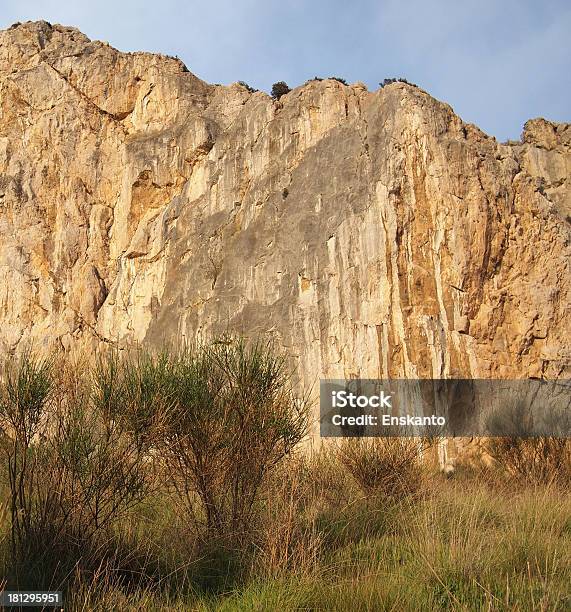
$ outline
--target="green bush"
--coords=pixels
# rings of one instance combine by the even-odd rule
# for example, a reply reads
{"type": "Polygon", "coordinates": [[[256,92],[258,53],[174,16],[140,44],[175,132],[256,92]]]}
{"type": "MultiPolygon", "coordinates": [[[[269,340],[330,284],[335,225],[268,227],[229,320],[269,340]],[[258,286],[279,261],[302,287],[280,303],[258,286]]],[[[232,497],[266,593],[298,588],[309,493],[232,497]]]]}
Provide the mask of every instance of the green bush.
{"type": "Polygon", "coordinates": [[[378,85],[382,88],[393,83],[400,82],[407,84],[408,84],[414,87],[419,87],[414,83],[410,82],[405,78],[386,78],[378,85]]]}
{"type": "Polygon", "coordinates": [[[290,92],[291,90],[285,81],[280,81],[273,84],[271,91],[271,96],[274,100],[278,100],[284,95],[290,92]]]}
{"type": "Polygon", "coordinates": [[[257,89],[252,87],[247,83],[244,81],[238,81],[238,85],[239,85],[244,88],[250,93],[254,93],[258,91],[257,89]]]}
{"type": "MultiPolygon", "coordinates": [[[[49,360],[39,360],[27,352],[18,361],[5,364],[0,389],[0,420],[5,438],[3,450],[8,468],[8,484],[10,503],[11,580],[36,588],[51,588],[74,571],[93,571],[110,561],[103,552],[115,524],[132,508],[145,498],[154,482],[148,459],[149,446],[132,434],[131,428],[110,409],[111,405],[128,405],[132,391],[127,385],[106,388],[96,386],[101,381],[97,370],[92,380],[88,371],[49,360]]],[[[148,424],[145,429],[148,439],[155,439],[148,424]]]]}
{"type": "Polygon", "coordinates": [[[254,512],[260,488],[268,472],[275,468],[296,446],[308,431],[308,402],[294,393],[284,359],[276,355],[269,344],[247,342],[229,337],[186,353],[176,366],[176,395],[174,412],[165,433],[164,455],[172,482],[196,530],[227,539],[240,539],[254,527],[254,512]]]}
{"type": "Polygon", "coordinates": [[[571,560],[571,499],[568,473],[561,469],[570,454],[568,441],[556,439],[494,439],[496,462],[510,478],[491,480],[469,470],[451,479],[440,479],[436,469],[427,487],[427,466],[420,466],[419,452],[429,441],[403,438],[343,440],[339,446],[323,445],[311,453],[294,452],[307,427],[307,401],[295,394],[283,357],[270,345],[226,337],[183,351],[108,353],[89,366],[65,360],[39,359],[29,353],[5,364],[0,377],[0,572],[0,589],[62,589],[68,610],[215,609],[497,609],[568,609],[571,560]]]}

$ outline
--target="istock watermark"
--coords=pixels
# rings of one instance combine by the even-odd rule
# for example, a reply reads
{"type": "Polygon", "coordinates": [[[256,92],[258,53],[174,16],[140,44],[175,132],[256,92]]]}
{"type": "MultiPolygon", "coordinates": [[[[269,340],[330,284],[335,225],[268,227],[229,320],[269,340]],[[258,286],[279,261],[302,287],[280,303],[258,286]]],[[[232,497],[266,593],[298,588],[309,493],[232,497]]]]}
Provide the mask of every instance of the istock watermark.
{"type": "Polygon", "coordinates": [[[359,408],[370,407],[374,408],[385,407],[391,410],[392,406],[390,402],[392,396],[386,395],[382,390],[380,395],[357,395],[351,392],[334,390],[331,392],[332,404],[333,407],[344,408],[348,406],[353,407],[361,407],[359,408]]]}
{"type": "Polygon", "coordinates": [[[342,409],[350,408],[367,409],[378,409],[392,411],[392,395],[387,395],[382,389],[380,394],[361,395],[345,390],[331,390],[331,406],[340,412],[332,412],[331,423],[335,426],[376,426],[380,425],[384,427],[443,427],[446,423],[445,417],[441,415],[420,416],[410,414],[395,416],[389,413],[352,415],[342,414],[342,409]]]}
{"type": "Polygon", "coordinates": [[[359,379],[355,380],[322,380],[320,386],[320,429],[322,437],[359,436],[403,436],[416,435],[432,437],[517,436],[531,437],[540,436],[571,437],[571,383],[567,380],[498,380],[438,379],[394,380],[359,379]]]}

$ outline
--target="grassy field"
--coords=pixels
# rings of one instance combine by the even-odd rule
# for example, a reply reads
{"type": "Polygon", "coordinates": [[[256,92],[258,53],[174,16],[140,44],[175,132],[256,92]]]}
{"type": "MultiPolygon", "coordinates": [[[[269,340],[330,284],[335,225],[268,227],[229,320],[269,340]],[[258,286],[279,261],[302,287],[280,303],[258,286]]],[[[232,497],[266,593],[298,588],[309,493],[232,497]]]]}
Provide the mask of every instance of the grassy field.
{"type": "MultiPolygon", "coordinates": [[[[365,497],[338,466],[329,465],[330,473],[323,479],[323,458],[319,458],[303,476],[311,482],[286,477],[262,504],[260,524],[253,545],[234,553],[230,547],[201,550],[167,497],[147,501],[117,528],[115,545],[122,547],[121,567],[77,578],[67,592],[68,610],[514,610],[562,610],[571,609],[571,494],[557,486],[515,485],[503,479],[494,480],[461,470],[451,479],[425,474],[421,495],[392,502],[380,496],[365,497]]],[[[3,521],[3,544],[8,542],[7,521],[3,521]]],[[[4,565],[9,564],[9,550],[5,546],[4,565]]],[[[291,467],[292,473],[299,472],[299,467],[291,467]]]]}
{"type": "Polygon", "coordinates": [[[453,476],[445,477],[430,460],[419,460],[419,441],[403,438],[369,441],[350,439],[310,453],[298,449],[306,430],[303,407],[284,388],[278,364],[263,351],[228,348],[226,344],[206,356],[102,363],[96,369],[68,368],[29,359],[2,375],[0,389],[0,588],[64,590],[65,610],[396,610],[571,610],[571,442],[520,440],[489,446],[496,459],[478,466],[459,463],[453,476]]]}

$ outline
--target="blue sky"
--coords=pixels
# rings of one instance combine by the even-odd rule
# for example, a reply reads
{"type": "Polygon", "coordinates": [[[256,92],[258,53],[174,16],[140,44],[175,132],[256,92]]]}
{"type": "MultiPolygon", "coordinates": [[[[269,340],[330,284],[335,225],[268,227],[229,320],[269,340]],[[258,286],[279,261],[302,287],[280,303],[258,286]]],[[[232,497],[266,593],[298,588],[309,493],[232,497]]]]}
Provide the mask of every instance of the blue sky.
{"type": "Polygon", "coordinates": [[[76,26],[91,38],[105,40],[122,51],[146,50],[179,56],[194,74],[212,83],[230,83],[241,79],[267,92],[274,81],[285,80],[293,87],[314,76],[340,76],[351,82],[362,80],[373,90],[385,77],[402,76],[416,83],[441,100],[448,102],[463,119],[474,123],[498,139],[519,138],[524,121],[539,115],[555,121],[571,121],[571,3],[567,0],[391,0],[368,1],[314,0],[90,0],[2,0],[0,7],[0,28],[17,21],[44,19],[50,22],[76,26]]]}

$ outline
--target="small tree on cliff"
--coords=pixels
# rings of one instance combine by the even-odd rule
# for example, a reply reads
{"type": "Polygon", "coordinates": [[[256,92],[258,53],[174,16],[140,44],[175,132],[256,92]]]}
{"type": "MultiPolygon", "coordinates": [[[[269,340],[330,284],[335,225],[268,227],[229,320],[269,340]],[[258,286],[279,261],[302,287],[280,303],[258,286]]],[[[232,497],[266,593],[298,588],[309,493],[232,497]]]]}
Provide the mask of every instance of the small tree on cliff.
{"type": "Polygon", "coordinates": [[[274,100],[278,100],[284,95],[290,92],[291,90],[285,81],[281,81],[273,84],[271,92],[271,95],[274,100]]]}

